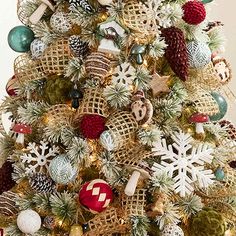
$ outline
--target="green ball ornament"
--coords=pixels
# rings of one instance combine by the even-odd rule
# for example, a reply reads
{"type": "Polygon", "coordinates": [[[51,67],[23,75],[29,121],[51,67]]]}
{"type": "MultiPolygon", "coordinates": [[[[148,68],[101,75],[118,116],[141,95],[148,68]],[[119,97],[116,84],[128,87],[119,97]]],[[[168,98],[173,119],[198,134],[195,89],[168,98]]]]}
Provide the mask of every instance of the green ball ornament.
{"type": "Polygon", "coordinates": [[[8,35],[8,43],[11,48],[12,49],[17,52],[27,52],[30,50],[30,46],[32,42],[35,38],[34,36],[34,32],[28,27],[24,26],[17,26],[12,29],[11,30],[8,35]]]}
{"type": "Polygon", "coordinates": [[[56,183],[65,185],[69,183],[70,182],[74,181],[77,175],[77,168],[73,167],[67,155],[63,154],[56,157],[50,162],[49,169],[49,173],[51,177],[56,183]]]}
{"type": "Polygon", "coordinates": [[[224,97],[219,94],[215,92],[211,92],[212,97],[214,98],[217,103],[219,107],[219,113],[216,114],[212,116],[210,116],[210,120],[213,121],[218,121],[224,117],[227,112],[228,106],[228,105],[224,97]]]}
{"type": "Polygon", "coordinates": [[[226,228],[224,219],[222,215],[218,212],[213,209],[209,208],[204,208],[204,209],[197,213],[191,220],[190,226],[191,236],[224,236],[226,228]]]}
{"type": "Polygon", "coordinates": [[[225,174],[223,169],[219,167],[218,167],[214,173],[217,180],[219,181],[223,181],[225,177],[225,174]]]}

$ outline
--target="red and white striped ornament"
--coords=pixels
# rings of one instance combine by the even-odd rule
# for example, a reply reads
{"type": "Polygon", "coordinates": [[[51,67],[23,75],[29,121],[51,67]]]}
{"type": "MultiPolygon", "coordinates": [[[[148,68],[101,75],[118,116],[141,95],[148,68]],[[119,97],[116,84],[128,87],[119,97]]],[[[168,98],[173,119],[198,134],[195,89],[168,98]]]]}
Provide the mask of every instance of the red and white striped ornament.
{"type": "Polygon", "coordinates": [[[103,180],[99,179],[96,179],[91,181],[84,184],[81,189],[79,193],[79,199],[78,199],[81,205],[82,205],[86,208],[91,212],[95,214],[104,211],[112,201],[113,197],[113,193],[111,188],[107,182],[103,180]]]}
{"type": "Polygon", "coordinates": [[[6,92],[7,92],[9,96],[15,96],[17,95],[18,85],[18,80],[14,74],[8,81],[6,85],[6,92]]]}

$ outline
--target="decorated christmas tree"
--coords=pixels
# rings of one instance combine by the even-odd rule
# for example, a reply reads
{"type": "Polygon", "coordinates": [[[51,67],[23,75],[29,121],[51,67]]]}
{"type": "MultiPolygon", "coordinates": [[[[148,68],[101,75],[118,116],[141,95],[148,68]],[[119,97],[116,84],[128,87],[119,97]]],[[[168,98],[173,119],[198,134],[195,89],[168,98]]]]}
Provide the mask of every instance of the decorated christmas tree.
{"type": "Polygon", "coordinates": [[[230,65],[223,56],[224,41],[221,22],[212,22],[207,18],[211,0],[19,0],[17,13],[22,25],[14,28],[9,32],[8,43],[19,55],[14,62],[14,75],[7,83],[6,90],[9,95],[3,101],[0,108],[2,113],[10,112],[11,132],[1,129],[0,152],[0,225],[6,236],[34,235],[103,236],[119,235],[146,236],[231,236],[236,235],[236,127],[224,117],[227,111],[227,102],[233,95],[227,85],[232,78],[230,65]]]}

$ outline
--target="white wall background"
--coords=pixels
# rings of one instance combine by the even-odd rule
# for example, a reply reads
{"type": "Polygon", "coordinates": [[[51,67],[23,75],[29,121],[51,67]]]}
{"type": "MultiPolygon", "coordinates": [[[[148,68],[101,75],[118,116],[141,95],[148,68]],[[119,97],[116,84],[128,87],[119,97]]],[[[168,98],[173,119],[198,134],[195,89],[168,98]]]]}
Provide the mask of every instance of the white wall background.
{"type": "MultiPolygon", "coordinates": [[[[8,47],[7,40],[7,36],[10,29],[17,25],[21,24],[17,18],[16,12],[16,8],[17,0],[7,0],[1,5],[0,12],[0,99],[6,95],[5,89],[5,85],[8,80],[13,74],[13,61],[19,54],[14,52],[8,47]]],[[[210,19],[214,20],[218,20],[222,21],[225,25],[224,29],[227,40],[227,44],[225,56],[230,61],[235,75],[236,75],[236,19],[235,11],[236,7],[236,0],[215,0],[214,3],[211,3],[211,8],[210,19]]],[[[234,103],[230,103],[231,108],[229,113],[230,119],[236,123],[236,110],[235,112],[236,104],[236,100],[234,103]]],[[[230,85],[231,91],[232,89],[236,95],[236,76],[230,85]]]]}

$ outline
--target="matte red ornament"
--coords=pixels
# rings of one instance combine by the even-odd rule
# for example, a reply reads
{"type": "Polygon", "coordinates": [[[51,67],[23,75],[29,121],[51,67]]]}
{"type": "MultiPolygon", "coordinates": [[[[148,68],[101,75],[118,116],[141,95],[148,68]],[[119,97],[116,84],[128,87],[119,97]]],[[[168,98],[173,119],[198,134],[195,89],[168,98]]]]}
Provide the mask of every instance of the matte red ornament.
{"type": "Polygon", "coordinates": [[[183,20],[187,23],[193,25],[197,25],[204,21],[206,17],[206,12],[204,4],[202,2],[198,1],[194,0],[196,1],[189,1],[183,5],[183,13],[184,11],[183,20]]]}
{"type": "Polygon", "coordinates": [[[4,163],[0,169],[0,194],[2,194],[4,192],[9,190],[15,186],[15,182],[12,178],[13,169],[12,164],[12,163],[7,161],[7,162],[4,163]]]}
{"type": "Polygon", "coordinates": [[[111,202],[112,202],[113,198],[113,193],[111,188],[107,182],[103,180],[99,179],[96,179],[91,181],[84,184],[80,190],[78,199],[81,205],[83,206],[91,212],[95,214],[104,211],[111,202]]]}
{"type": "Polygon", "coordinates": [[[9,96],[16,96],[17,94],[18,84],[18,80],[14,74],[8,81],[6,85],[6,92],[7,92],[9,96]]]}
{"type": "Polygon", "coordinates": [[[105,118],[99,115],[93,114],[91,115],[84,115],[82,118],[80,125],[80,130],[82,134],[85,138],[92,139],[98,139],[103,131],[105,130],[105,118]]]}

